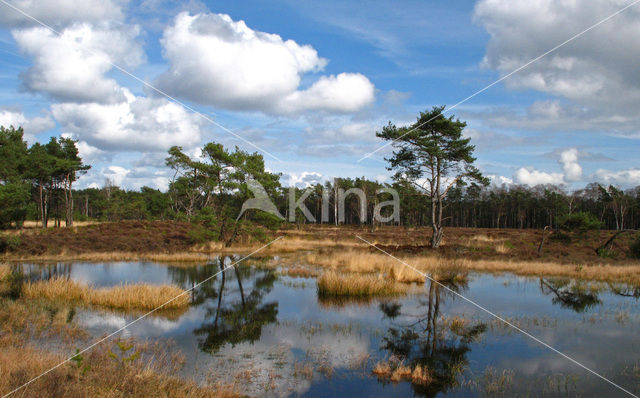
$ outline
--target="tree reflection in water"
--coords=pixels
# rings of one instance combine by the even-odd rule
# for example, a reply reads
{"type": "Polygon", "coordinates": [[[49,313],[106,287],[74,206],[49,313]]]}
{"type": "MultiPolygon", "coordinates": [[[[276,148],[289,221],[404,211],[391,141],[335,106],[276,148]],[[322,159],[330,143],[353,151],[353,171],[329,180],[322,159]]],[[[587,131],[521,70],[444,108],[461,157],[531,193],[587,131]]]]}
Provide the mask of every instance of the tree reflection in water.
{"type": "Polygon", "coordinates": [[[599,298],[597,292],[592,289],[586,282],[580,281],[574,281],[563,279],[550,279],[540,278],[540,289],[544,295],[553,294],[552,303],[558,304],[563,308],[568,308],[578,313],[582,313],[593,307],[601,304],[602,302],[599,298]]]}
{"type": "MultiPolygon", "coordinates": [[[[195,289],[193,300],[195,304],[203,303],[206,307],[206,321],[198,328],[193,331],[198,337],[200,348],[206,352],[216,352],[219,348],[228,343],[234,345],[244,342],[254,342],[260,339],[261,333],[264,326],[277,320],[278,308],[278,302],[263,303],[264,298],[271,290],[277,278],[276,273],[271,270],[263,270],[252,267],[239,267],[235,266],[221,273],[219,278],[215,278],[195,289]]],[[[221,257],[217,260],[220,271],[224,269],[227,263],[225,257],[221,257]]],[[[208,276],[216,272],[211,269],[207,269],[208,276]]]]}
{"type": "MultiPolygon", "coordinates": [[[[391,357],[400,359],[412,367],[419,365],[428,369],[432,380],[427,384],[413,383],[412,388],[417,395],[424,396],[434,396],[440,392],[444,392],[458,385],[458,378],[468,364],[467,353],[471,350],[470,344],[486,330],[486,325],[481,323],[470,325],[466,321],[459,319],[453,322],[447,322],[441,315],[441,306],[446,298],[455,296],[450,292],[436,283],[429,281],[427,300],[420,300],[421,308],[427,308],[419,314],[402,313],[400,304],[394,303],[381,304],[380,308],[386,317],[392,319],[397,318],[401,315],[405,318],[417,318],[417,320],[407,325],[395,325],[387,330],[382,348],[387,351],[391,357]]],[[[468,288],[466,280],[461,282],[451,278],[441,283],[456,292],[462,292],[468,288]]]]}

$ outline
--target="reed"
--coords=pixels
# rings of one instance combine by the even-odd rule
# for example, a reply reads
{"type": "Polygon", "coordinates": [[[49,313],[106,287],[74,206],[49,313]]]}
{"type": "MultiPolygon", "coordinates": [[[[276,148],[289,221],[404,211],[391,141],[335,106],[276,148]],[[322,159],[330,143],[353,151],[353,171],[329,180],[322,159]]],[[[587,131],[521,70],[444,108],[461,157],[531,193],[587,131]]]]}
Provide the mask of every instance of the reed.
{"type": "Polygon", "coordinates": [[[321,296],[355,296],[359,297],[374,296],[388,296],[397,295],[406,292],[407,288],[406,285],[399,284],[393,281],[383,279],[377,276],[371,275],[347,274],[343,274],[332,271],[329,271],[322,274],[317,281],[318,294],[321,296]]]}
{"type": "Polygon", "coordinates": [[[162,308],[166,309],[183,308],[189,306],[189,298],[180,287],[166,285],[128,284],[106,288],[96,288],[64,278],[59,277],[44,281],[26,283],[23,287],[22,293],[25,298],[32,299],[45,299],[56,302],[63,301],[79,302],[85,304],[121,309],[154,309],[172,300],[162,308]]]}
{"type": "MultiPolygon", "coordinates": [[[[461,275],[470,271],[496,273],[506,272],[526,276],[545,276],[564,277],[607,282],[617,282],[633,284],[640,284],[640,265],[637,261],[624,265],[598,264],[579,266],[542,261],[494,260],[448,259],[435,254],[424,255],[398,255],[397,258],[435,279],[439,279],[448,274],[455,273],[461,275]]],[[[311,265],[315,265],[342,272],[368,273],[375,272],[385,273],[400,282],[418,282],[425,277],[395,259],[384,254],[354,249],[337,251],[327,249],[306,254],[300,260],[311,265]]]]}

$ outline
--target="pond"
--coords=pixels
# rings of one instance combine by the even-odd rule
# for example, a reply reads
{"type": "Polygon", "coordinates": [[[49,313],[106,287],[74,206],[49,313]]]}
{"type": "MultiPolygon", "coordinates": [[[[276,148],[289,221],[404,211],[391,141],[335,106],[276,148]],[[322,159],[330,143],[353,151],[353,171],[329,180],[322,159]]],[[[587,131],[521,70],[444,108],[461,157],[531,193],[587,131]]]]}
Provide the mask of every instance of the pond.
{"type": "MultiPolygon", "coordinates": [[[[497,395],[570,396],[628,396],[621,391],[519,332],[497,320],[438,285],[427,282],[406,296],[353,301],[320,299],[317,294],[315,278],[291,277],[263,265],[267,258],[231,268],[192,291],[190,307],[184,312],[155,314],[129,326],[122,334],[140,339],[159,339],[185,354],[184,376],[207,382],[237,381],[249,395],[268,396],[493,396],[497,395]],[[428,382],[402,377],[392,380],[386,375],[375,376],[372,372],[376,364],[400,362],[411,367],[421,365],[430,370],[428,382]]],[[[501,316],[574,359],[636,394],[640,393],[640,288],[564,279],[520,277],[512,275],[471,274],[464,282],[447,282],[448,287],[501,316]]],[[[76,263],[18,266],[33,280],[59,275],[98,286],[110,286],[122,283],[145,282],[156,284],[170,283],[189,288],[217,272],[235,259],[227,256],[206,265],[182,267],[143,262],[76,263]]],[[[136,318],[139,314],[97,310],[78,309],[75,321],[97,337],[114,331],[136,318]]]]}

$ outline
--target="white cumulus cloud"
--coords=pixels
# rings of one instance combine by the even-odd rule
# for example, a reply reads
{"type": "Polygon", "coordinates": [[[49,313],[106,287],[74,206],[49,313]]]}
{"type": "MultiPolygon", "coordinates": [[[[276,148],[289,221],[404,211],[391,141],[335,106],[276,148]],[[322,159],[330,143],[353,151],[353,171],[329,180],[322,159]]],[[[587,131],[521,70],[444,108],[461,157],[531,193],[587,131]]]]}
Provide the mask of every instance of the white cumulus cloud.
{"type": "Polygon", "coordinates": [[[189,112],[179,105],[164,99],[157,99],[142,97],[136,97],[125,89],[126,102],[109,104],[88,103],[84,104],[66,103],[52,105],[52,112],[55,118],[62,126],[62,130],[66,133],[70,133],[76,139],[84,141],[90,146],[96,147],[102,150],[115,149],[123,151],[165,151],[173,145],[192,147],[200,143],[202,134],[201,128],[202,120],[196,115],[189,112]]]}
{"type": "MultiPolygon", "coordinates": [[[[80,1],[72,0],[12,0],[10,3],[15,7],[34,18],[47,24],[58,27],[70,24],[74,22],[92,22],[96,23],[101,22],[107,19],[114,20],[122,20],[123,16],[122,7],[128,2],[117,0],[84,0],[80,1]]],[[[0,24],[16,27],[20,27],[37,25],[37,22],[22,13],[7,6],[3,5],[3,10],[0,14],[0,24]]]]}
{"type": "Polygon", "coordinates": [[[23,112],[12,111],[4,109],[0,109],[0,126],[7,128],[10,126],[17,128],[21,126],[24,130],[25,139],[32,144],[35,140],[35,135],[55,127],[55,123],[52,119],[49,114],[29,118],[25,116],[23,112]]]}
{"type": "Polygon", "coordinates": [[[322,76],[307,89],[300,89],[303,74],[321,71],[327,63],[310,45],[300,45],[292,40],[284,40],[278,35],[253,30],[242,21],[234,21],[226,14],[196,14],[181,13],[175,19],[174,24],[166,29],[161,40],[165,55],[170,63],[170,68],[157,79],[157,83],[163,90],[175,95],[204,104],[237,110],[258,110],[270,113],[292,113],[308,110],[323,110],[352,112],[374,101],[374,86],[365,76],[355,73],[342,73],[335,76],[322,76]]]}
{"type": "Polygon", "coordinates": [[[619,185],[627,187],[634,187],[640,185],[640,169],[630,169],[617,171],[613,171],[602,169],[596,170],[595,177],[597,180],[607,184],[619,185]]]}
{"type": "Polygon", "coordinates": [[[582,177],[582,168],[578,162],[578,150],[575,148],[571,148],[561,152],[559,161],[563,167],[564,175],[564,179],[568,182],[572,182],[579,181],[582,177]]]}
{"type": "Polygon", "coordinates": [[[141,64],[145,59],[144,53],[136,38],[140,32],[137,27],[122,27],[114,28],[107,25],[96,26],[86,23],[78,23],[64,29],[59,36],[43,27],[13,30],[12,34],[22,52],[33,58],[33,65],[21,74],[23,86],[28,90],[47,94],[57,100],[71,102],[90,102],[111,103],[125,101],[123,89],[112,79],[105,77],[105,73],[112,69],[112,63],[131,68],[141,64]]]}
{"type": "Polygon", "coordinates": [[[561,173],[548,173],[536,170],[537,169],[523,167],[517,170],[514,176],[514,180],[519,183],[527,185],[532,186],[543,184],[552,184],[556,185],[561,184],[565,181],[561,173]]]}
{"type": "MultiPolygon", "coordinates": [[[[506,87],[514,89],[532,89],[566,99],[568,103],[549,101],[534,104],[525,120],[506,118],[505,123],[525,123],[528,128],[538,125],[543,126],[556,126],[560,129],[617,129],[628,135],[636,134],[638,122],[637,104],[640,99],[640,76],[637,72],[637,61],[640,56],[640,41],[628,39],[640,35],[640,9],[632,7],[536,61],[504,80],[506,87]]],[[[479,0],[474,8],[474,20],[485,28],[490,36],[483,62],[484,66],[498,71],[504,76],[624,7],[630,4],[625,0],[592,0],[588,2],[569,0],[536,0],[524,1],[502,0],[479,0]]]]}

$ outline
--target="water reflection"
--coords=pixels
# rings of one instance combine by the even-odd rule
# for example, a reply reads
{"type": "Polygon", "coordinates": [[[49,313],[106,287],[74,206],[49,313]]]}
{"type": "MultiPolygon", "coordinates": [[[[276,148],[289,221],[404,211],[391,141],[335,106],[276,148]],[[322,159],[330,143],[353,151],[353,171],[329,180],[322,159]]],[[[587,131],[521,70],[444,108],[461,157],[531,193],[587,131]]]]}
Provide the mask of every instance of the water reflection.
{"type": "MultiPolygon", "coordinates": [[[[147,317],[124,331],[127,336],[144,339],[171,339],[188,358],[184,375],[200,381],[240,382],[249,395],[264,395],[267,386],[278,385],[276,395],[298,394],[308,396],[390,396],[479,395],[468,384],[471,377],[483,377],[487,367],[512,370],[514,379],[513,395],[542,395],[545,381],[552,375],[574,375],[578,372],[571,363],[516,333],[497,324],[488,316],[433,282],[425,284],[418,293],[386,299],[372,298],[365,300],[327,300],[318,298],[314,278],[295,279],[278,275],[274,270],[257,268],[252,263],[225,271],[193,290],[190,307],[172,317],[147,317]],[[371,375],[375,363],[396,358],[415,369],[416,364],[429,369],[432,380],[425,382],[379,380],[371,375]],[[253,375],[251,380],[237,379],[242,374],[253,375]]],[[[588,363],[621,385],[634,386],[640,379],[624,370],[634,369],[640,356],[637,333],[640,323],[640,287],[545,278],[529,278],[506,275],[475,274],[468,280],[449,280],[441,283],[509,319],[514,318],[524,329],[570,355],[588,363]]],[[[178,285],[189,289],[240,258],[231,256],[215,259],[207,264],[185,267],[144,262],[89,264],[20,265],[19,269],[32,280],[62,276],[98,286],[140,282],[178,285]]],[[[116,330],[141,314],[79,308],[74,319],[96,337],[116,330]]],[[[579,390],[583,395],[606,396],[612,393],[607,384],[579,373],[579,390]]]]}
{"type": "Polygon", "coordinates": [[[578,313],[582,313],[602,303],[598,296],[596,288],[588,283],[583,281],[576,281],[564,279],[550,279],[540,278],[540,289],[544,295],[553,294],[552,303],[557,304],[564,308],[570,309],[578,313]]]}
{"type": "MultiPolygon", "coordinates": [[[[413,382],[412,387],[415,394],[421,396],[434,396],[440,392],[445,392],[458,385],[459,377],[468,364],[467,354],[471,351],[471,343],[486,330],[486,325],[482,323],[474,323],[461,318],[448,320],[441,315],[441,307],[445,304],[445,300],[453,298],[454,294],[439,284],[430,281],[428,285],[428,294],[425,300],[420,300],[420,306],[412,311],[419,310],[419,313],[402,313],[402,303],[381,303],[379,307],[385,317],[394,319],[402,315],[409,318],[417,318],[414,322],[404,325],[398,325],[390,327],[383,339],[383,349],[387,351],[392,358],[398,358],[414,368],[419,365],[428,369],[432,379],[427,383],[413,382]]],[[[450,289],[458,293],[464,292],[468,287],[466,281],[457,281],[452,279],[441,282],[450,289]]]]}
{"type": "MultiPolygon", "coordinates": [[[[216,298],[215,305],[206,304],[206,321],[198,328],[194,330],[194,334],[198,336],[200,348],[206,352],[216,352],[222,346],[228,343],[233,346],[243,342],[254,342],[260,339],[263,326],[277,321],[278,303],[274,301],[264,302],[264,298],[271,290],[277,278],[275,272],[268,270],[260,270],[253,268],[244,268],[232,267],[233,271],[232,276],[222,271],[217,294],[211,290],[209,298],[216,298]],[[243,277],[245,281],[243,287],[243,277]],[[235,278],[235,287],[233,283],[235,278]]],[[[220,271],[225,268],[224,258],[219,258],[219,265],[220,271]]]]}

